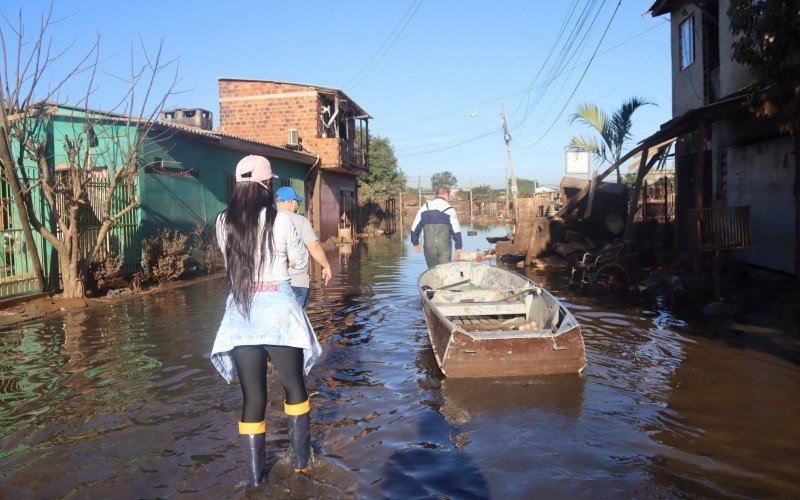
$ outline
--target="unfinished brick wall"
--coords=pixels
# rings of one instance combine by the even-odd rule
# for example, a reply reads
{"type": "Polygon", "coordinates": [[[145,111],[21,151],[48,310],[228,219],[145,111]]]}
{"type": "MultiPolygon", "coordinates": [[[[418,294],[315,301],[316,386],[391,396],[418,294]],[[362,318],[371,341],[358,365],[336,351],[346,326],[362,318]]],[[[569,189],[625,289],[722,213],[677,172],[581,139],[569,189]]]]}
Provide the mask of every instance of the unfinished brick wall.
{"type": "Polygon", "coordinates": [[[318,153],[323,166],[334,166],[339,164],[339,153],[338,138],[321,138],[322,127],[319,115],[321,103],[320,98],[314,87],[296,84],[256,81],[220,79],[219,84],[220,114],[219,132],[277,145],[283,145],[287,143],[289,129],[296,129],[302,142],[318,153]]]}

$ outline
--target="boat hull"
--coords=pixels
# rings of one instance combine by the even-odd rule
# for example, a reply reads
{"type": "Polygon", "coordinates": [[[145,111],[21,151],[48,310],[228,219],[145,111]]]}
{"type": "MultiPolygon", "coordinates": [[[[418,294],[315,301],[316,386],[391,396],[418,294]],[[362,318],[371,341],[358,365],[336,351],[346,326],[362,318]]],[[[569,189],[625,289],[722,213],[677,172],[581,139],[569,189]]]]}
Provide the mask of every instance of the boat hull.
{"type": "MultiPolygon", "coordinates": [[[[466,331],[447,318],[421,288],[422,305],[431,344],[439,367],[445,376],[453,378],[488,377],[519,377],[571,373],[579,373],[586,364],[585,349],[579,325],[565,309],[547,291],[548,300],[553,300],[563,315],[568,313],[571,323],[556,332],[526,332],[517,330],[499,331],[466,331]]],[[[498,267],[496,271],[514,274],[516,280],[522,279],[535,286],[534,282],[498,267]]],[[[483,265],[471,263],[450,263],[442,266],[465,265],[483,265]]]]}

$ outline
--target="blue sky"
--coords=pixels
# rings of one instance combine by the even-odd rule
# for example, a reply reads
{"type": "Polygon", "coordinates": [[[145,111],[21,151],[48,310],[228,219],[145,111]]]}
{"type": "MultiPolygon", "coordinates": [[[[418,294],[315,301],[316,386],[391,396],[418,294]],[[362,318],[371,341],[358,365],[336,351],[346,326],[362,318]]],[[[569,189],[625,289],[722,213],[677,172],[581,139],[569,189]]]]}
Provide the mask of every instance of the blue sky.
{"type": "MultiPolygon", "coordinates": [[[[508,117],[516,176],[556,184],[564,174],[564,148],[573,134],[586,131],[578,125],[570,126],[568,117],[580,102],[591,101],[610,111],[635,94],[658,104],[639,109],[634,116],[634,140],[645,138],[671,117],[669,23],[643,14],[652,1],[618,1],[586,0],[539,1],[401,0],[390,2],[347,1],[331,2],[180,1],[98,2],[85,0],[61,1],[55,5],[56,17],[70,16],[54,27],[54,47],[73,44],[61,63],[75,59],[92,44],[96,32],[101,35],[102,74],[98,75],[90,105],[107,110],[115,106],[125,86],[112,76],[129,72],[131,49],[140,60],[140,42],[153,51],[163,37],[166,57],[178,59],[182,93],[171,98],[166,106],[203,107],[218,115],[217,78],[240,77],[314,84],[341,89],[371,114],[370,131],[391,139],[400,165],[414,186],[421,175],[423,185],[428,185],[431,174],[449,169],[463,187],[481,184],[503,187],[508,163],[499,114],[503,102],[508,117]]],[[[50,1],[24,1],[24,15],[30,32],[50,1]]],[[[58,96],[62,100],[77,102],[87,85],[78,79],[58,96]]],[[[2,1],[2,13],[14,22],[20,3],[2,1]]],[[[3,25],[6,38],[12,33],[3,25]]]]}

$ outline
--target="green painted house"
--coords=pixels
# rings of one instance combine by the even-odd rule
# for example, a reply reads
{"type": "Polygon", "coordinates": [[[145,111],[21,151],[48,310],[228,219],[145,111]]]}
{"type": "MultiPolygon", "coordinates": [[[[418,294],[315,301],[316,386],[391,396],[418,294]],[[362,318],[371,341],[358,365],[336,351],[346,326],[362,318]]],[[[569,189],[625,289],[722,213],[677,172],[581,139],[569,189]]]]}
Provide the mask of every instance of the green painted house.
{"type": "MultiPolygon", "coordinates": [[[[175,119],[175,112],[162,112],[160,121],[150,129],[137,154],[138,173],[132,186],[118,186],[110,203],[115,211],[122,210],[128,203],[127,189],[135,189],[139,205],[116,222],[105,238],[106,250],[124,257],[124,271],[134,273],[140,266],[142,239],[153,235],[166,228],[189,232],[198,226],[212,227],[217,214],[226,207],[233,184],[233,174],[236,163],[245,155],[254,154],[268,157],[278,178],[273,181],[278,186],[291,185],[304,197],[307,176],[316,159],[311,155],[288,148],[217,133],[206,127],[192,126],[175,119]]],[[[86,252],[95,240],[100,223],[97,207],[105,201],[104,194],[115,169],[137,141],[141,132],[138,120],[119,114],[90,111],[71,106],[56,104],[50,106],[49,119],[40,127],[47,136],[50,176],[66,171],[68,143],[82,137],[81,153],[90,158],[86,164],[91,170],[91,179],[87,186],[86,203],[81,206],[81,249],[86,252]]],[[[29,257],[9,188],[4,179],[0,179],[0,218],[4,252],[0,268],[0,298],[36,291],[29,257]]],[[[49,244],[36,234],[37,247],[51,289],[58,288],[58,260],[49,244]]],[[[32,192],[37,217],[53,232],[57,229],[39,192],[32,192]]],[[[25,174],[33,183],[38,176],[38,168],[28,160],[23,160],[25,174]]],[[[196,113],[208,113],[210,126],[210,113],[197,109],[196,113]]]]}

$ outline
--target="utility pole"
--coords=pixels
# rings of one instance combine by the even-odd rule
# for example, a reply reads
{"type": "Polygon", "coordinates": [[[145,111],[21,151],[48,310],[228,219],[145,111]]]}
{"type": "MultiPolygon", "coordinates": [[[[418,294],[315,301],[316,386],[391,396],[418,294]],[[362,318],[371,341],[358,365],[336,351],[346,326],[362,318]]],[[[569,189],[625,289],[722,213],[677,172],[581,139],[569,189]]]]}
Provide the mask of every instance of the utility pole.
{"type": "Polygon", "coordinates": [[[509,187],[508,169],[506,166],[505,172],[506,176],[505,197],[506,212],[507,216],[510,216],[509,187]]]}
{"type": "Polygon", "coordinates": [[[400,213],[402,218],[403,208],[403,192],[405,191],[407,184],[407,180],[403,173],[402,169],[403,168],[399,169],[400,176],[403,180],[399,193],[400,213]]]}
{"type": "Polygon", "coordinates": [[[419,175],[418,180],[418,190],[419,206],[423,205],[422,204],[421,182],[421,175],[419,175]]]}
{"type": "Polygon", "coordinates": [[[504,139],[506,145],[508,157],[508,164],[509,162],[508,170],[511,182],[511,192],[513,200],[514,212],[515,213],[514,220],[517,220],[516,213],[518,210],[518,188],[514,171],[512,152],[510,147],[511,137],[508,128],[503,104],[501,101],[500,110],[501,118],[503,123],[504,139]]]}
{"type": "Polygon", "coordinates": [[[469,198],[470,204],[470,219],[474,218],[473,217],[473,190],[472,181],[470,177],[470,194],[469,192],[470,200],[469,198]]]}
{"type": "Polygon", "coordinates": [[[401,218],[403,215],[403,205],[404,207],[403,200],[403,191],[405,188],[405,186],[403,186],[403,187],[399,194],[399,202],[400,210],[399,210],[401,218]]]}

